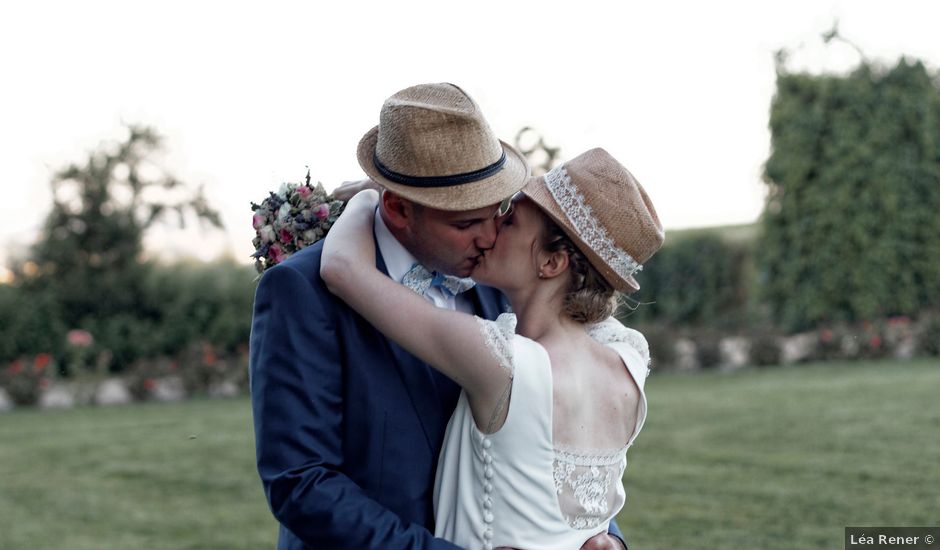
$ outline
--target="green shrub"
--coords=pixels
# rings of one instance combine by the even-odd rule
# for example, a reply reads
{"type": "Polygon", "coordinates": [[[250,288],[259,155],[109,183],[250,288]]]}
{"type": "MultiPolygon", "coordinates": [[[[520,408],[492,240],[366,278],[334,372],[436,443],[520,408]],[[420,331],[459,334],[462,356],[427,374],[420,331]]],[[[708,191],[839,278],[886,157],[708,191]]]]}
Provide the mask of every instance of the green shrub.
{"type": "Polygon", "coordinates": [[[43,388],[48,384],[50,371],[52,370],[52,357],[46,353],[40,353],[34,357],[28,358],[16,359],[0,371],[0,387],[4,388],[14,404],[19,405],[35,405],[38,401],[43,388]]]}
{"type": "MultiPolygon", "coordinates": [[[[895,68],[882,72],[864,64],[848,76],[779,73],[771,113],[772,153],[765,166],[769,190],[758,251],[759,283],[775,321],[791,332],[834,323],[853,323],[899,315],[914,315],[925,308],[940,306],[940,198],[940,79],[919,62],[910,63],[902,59],[895,68]]],[[[862,344],[864,354],[879,354],[873,340],[862,344]]]]}
{"type": "Polygon", "coordinates": [[[940,314],[933,313],[925,318],[921,331],[919,341],[919,350],[921,354],[935,357],[940,356],[940,314]]]}
{"type": "Polygon", "coordinates": [[[762,332],[755,335],[751,341],[750,354],[750,363],[756,366],[775,366],[781,364],[782,351],[777,337],[770,333],[762,332]]]}
{"type": "Polygon", "coordinates": [[[65,376],[79,376],[91,371],[125,372],[131,366],[142,360],[160,357],[177,357],[192,345],[211,344],[220,355],[229,355],[248,345],[256,274],[251,267],[224,261],[210,264],[184,263],[171,265],[141,264],[139,285],[132,287],[116,286],[110,290],[115,294],[132,294],[117,310],[118,301],[104,304],[99,312],[92,301],[79,326],[68,326],[56,298],[62,290],[36,284],[0,286],[0,365],[20,357],[44,353],[53,354],[65,376]],[[81,329],[90,333],[92,341],[84,348],[67,345],[66,335],[70,329],[81,329]]]}
{"type": "Polygon", "coordinates": [[[696,345],[696,357],[701,368],[706,369],[714,368],[720,364],[721,360],[721,356],[719,342],[719,338],[716,334],[708,333],[706,334],[700,334],[694,337],[694,341],[696,345]]]}
{"type": "Polygon", "coordinates": [[[222,354],[235,351],[238,346],[247,344],[249,336],[256,274],[250,266],[241,266],[228,261],[212,264],[182,264],[154,267],[145,281],[144,311],[160,327],[151,352],[156,355],[179,355],[191,345],[209,341],[222,354]]]}
{"type": "Polygon", "coordinates": [[[642,331],[648,343],[651,359],[651,368],[668,368],[674,365],[676,358],[675,346],[676,336],[674,333],[663,327],[653,325],[645,327],[642,331]]]}
{"type": "Polygon", "coordinates": [[[60,354],[64,348],[65,328],[61,320],[59,307],[50,295],[38,293],[29,293],[18,286],[0,284],[0,364],[5,364],[23,356],[41,353],[60,354]]]}
{"type": "Polygon", "coordinates": [[[750,252],[748,242],[733,242],[715,233],[705,232],[680,237],[671,241],[667,234],[667,243],[644,267],[637,277],[642,289],[631,297],[640,302],[635,312],[629,315],[630,323],[644,325],[656,323],[672,327],[702,326],[730,329],[740,328],[748,323],[751,297],[750,252]]]}
{"type": "Polygon", "coordinates": [[[138,359],[127,369],[125,377],[128,389],[135,401],[145,401],[152,398],[159,378],[174,374],[178,371],[178,363],[166,357],[138,359]]]}

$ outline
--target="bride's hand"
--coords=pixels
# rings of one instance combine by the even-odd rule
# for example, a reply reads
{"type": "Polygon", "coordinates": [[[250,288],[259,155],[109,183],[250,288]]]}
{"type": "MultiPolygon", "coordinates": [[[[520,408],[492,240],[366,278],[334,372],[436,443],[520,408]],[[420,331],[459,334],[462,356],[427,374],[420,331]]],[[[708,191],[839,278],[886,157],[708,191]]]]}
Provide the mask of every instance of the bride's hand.
{"type": "Polygon", "coordinates": [[[361,191],[369,189],[380,190],[379,185],[374,181],[368,178],[367,179],[352,181],[346,181],[344,182],[332,192],[333,198],[337,200],[346,201],[361,191]]]}
{"type": "Polygon", "coordinates": [[[347,202],[343,213],[331,228],[324,241],[320,271],[321,277],[330,289],[334,290],[333,286],[353,270],[375,267],[375,247],[373,233],[374,216],[379,197],[378,192],[374,190],[366,190],[360,192],[347,202]]]}

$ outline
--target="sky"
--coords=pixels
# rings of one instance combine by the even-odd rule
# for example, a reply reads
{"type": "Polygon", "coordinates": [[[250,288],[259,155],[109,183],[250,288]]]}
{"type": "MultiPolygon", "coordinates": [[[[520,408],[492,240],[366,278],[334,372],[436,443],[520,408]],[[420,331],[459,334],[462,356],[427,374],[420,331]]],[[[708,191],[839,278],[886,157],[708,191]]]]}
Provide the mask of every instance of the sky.
{"type": "Polygon", "coordinates": [[[285,181],[299,181],[307,170],[329,190],[344,181],[364,177],[355,157],[357,141],[376,123],[383,100],[404,87],[423,82],[455,82],[475,98],[498,136],[510,143],[520,127],[533,126],[567,159],[597,145],[605,148],[630,169],[648,191],[667,230],[671,229],[754,222],[762,209],[765,188],[760,174],[771,147],[767,120],[775,82],[774,51],[790,49],[788,70],[846,72],[859,61],[859,53],[845,44],[823,45],[820,36],[838,20],[840,33],[859,46],[867,58],[890,66],[902,55],[923,59],[932,69],[940,68],[940,3],[933,1],[717,1],[607,2],[497,1],[221,2],[198,1],[124,2],[11,2],[0,5],[0,276],[11,257],[21,256],[36,237],[51,204],[50,178],[63,165],[83,161],[91,150],[124,137],[126,123],[152,125],[166,138],[166,152],[157,160],[164,169],[194,186],[201,185],[227,225],[224,231],[164,224],[149,233],[145,244],[151,257],[213,259],[226,256],[248,264],[253,234],[250,206],[285,181]]]}

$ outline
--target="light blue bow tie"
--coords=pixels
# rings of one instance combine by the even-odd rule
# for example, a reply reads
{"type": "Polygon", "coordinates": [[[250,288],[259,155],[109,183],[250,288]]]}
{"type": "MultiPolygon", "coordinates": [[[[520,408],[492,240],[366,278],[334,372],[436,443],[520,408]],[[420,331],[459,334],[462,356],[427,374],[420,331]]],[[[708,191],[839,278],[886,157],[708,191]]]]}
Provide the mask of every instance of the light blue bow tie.
{"type": "Polygon", "coordinates": [[[431,272],[421,264],[415,263],[402,279],[402,284],[420,295],[424,295],[431,287],[439,287],[445,294],[453,297],[472,288],[476,284],[470,278],[459,278],[442,274],[437,272],[431,272]]]}

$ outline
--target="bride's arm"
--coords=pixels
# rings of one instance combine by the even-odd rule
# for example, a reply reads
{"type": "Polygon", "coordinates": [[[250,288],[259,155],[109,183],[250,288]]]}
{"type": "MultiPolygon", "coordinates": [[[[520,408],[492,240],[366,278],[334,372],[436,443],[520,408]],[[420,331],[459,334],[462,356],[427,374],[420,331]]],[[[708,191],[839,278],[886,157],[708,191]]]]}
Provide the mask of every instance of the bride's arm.
{"type": "Polygon", "coordinates": [[[372,190],[361,192],[348,202],[344,212],[328,234],[323,247],[320,276],[331,291],[388,337],[394,340],[414,355],[449,377],[466,390],[477,426],[486,426],[502,394],[510,381],[510,372],[502,366],[487,346],[478,320],[471,315],[436,307],[412,291],[393,281],[375,268],[375,246],[373,234],[374,217],[379,194],[372,190]]]}

